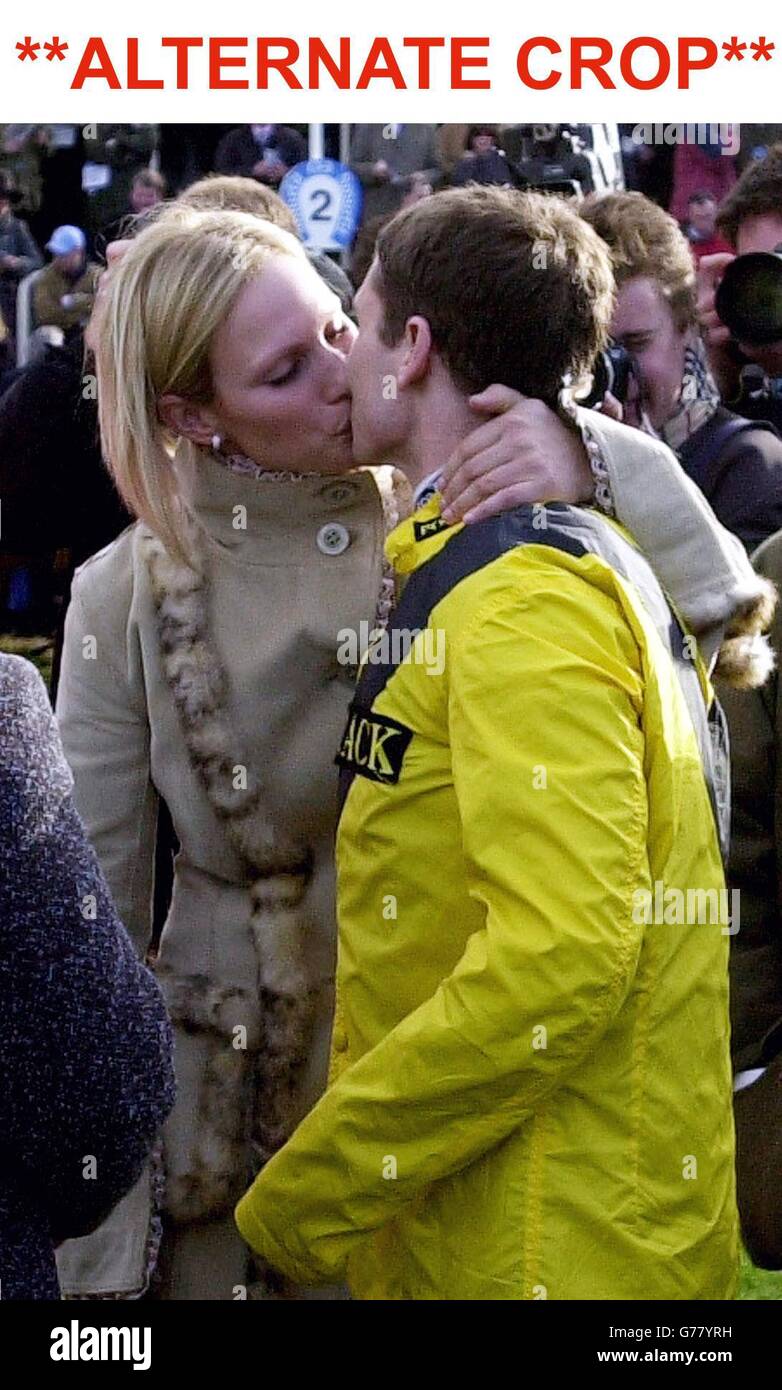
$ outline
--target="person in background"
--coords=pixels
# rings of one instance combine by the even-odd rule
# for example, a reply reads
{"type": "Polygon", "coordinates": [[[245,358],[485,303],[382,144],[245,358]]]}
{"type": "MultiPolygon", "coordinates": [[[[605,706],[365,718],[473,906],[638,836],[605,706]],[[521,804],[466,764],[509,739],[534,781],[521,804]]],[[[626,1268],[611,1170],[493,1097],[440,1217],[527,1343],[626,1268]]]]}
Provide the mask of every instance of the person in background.
{"type": "Polygon", "coordinates": [[[628,190],[640,192],[660,206],[667,208],[672,194],[674,148],[672,144],[662,143],[648,143],[639,137],[642,131],[638,124],[620,123],[618,128],[626,186],[628,190]]]}
{"type": "Polygon", "coordinates": [[[457,124],[442,124],[437,127],[436,138],[436,151],[437,163],[446,182],[450,181],[451,177],[456,166],[464,156],[467,146],[467,136],[470,128],[468,124],[457,124]]]}
{"type": "Polygon", "coordinates": [[[51,262],[43,270],[33,286],[33,314],[36,327],[49,326],[59,327],[65,332],[72,328],[85,325],[91,314],[101,268],[87,260],[86,235],[78,226],[63,225],[55,229],[46,247],[52,256],[51,262]]]}
{"type": "Polygon", "coordinates": [[[0,172],[0,311],[12,345],[15,334],[16,316],[16,300],[18,285],[24,277],[42,266],[43,259],[26,222],[16,217],[11,207],[15,200],[15,191],[7,174],[0,172]]]}
{"type": "Polygon", "coordinates": [[[135,221],[142,222],[153,214],[155,209],[162,205],[166,197],[166,182],[162,175],[153,169],[144,168],[135,175],[130,187],[127,207],[113,220],[103,227],[96,241],[97,250],[125,237],[135,221]]]}
{"type": "Polygon", "coordinates": [[[88,136],[85,140],[84,156],[89,166],[90,182],[94,185],[87,198],[86,226],[93,238],[103,230],[111,227],[131,210],[131,192],[135,178],[139,173],[148,168],[157,151],[159,128],[152,124],[113,123],[87,127],[88,136]]]}
{"type": "MultiPolygon", "coordinates": [[[[780,713],[778,706],[778,675],[774,673],[767,685],[747,692],[719,681],[718,691],[729,725],[733,792],[733,826],[728,877],[730,887],[740,890],[741,926],[731,940],[730,968],[733,1066],[736,1072],[737,1194],[745,1243],[754,1262],[767,1267],[782,1266],[782,1207],[780,1184],[782,1153],[782,1060],[782,938],[779,931],[782,852],[777,834],[780,713]]],[[[597,199],[584,213],[610,245],[620,286],[612,331],[636,354],[642,379],[650,379],[645,399],[668,442],[677,442],[684,468],[701,483],[717,514],[752,548],[782,525],[779,442],[773,433],[739,420],[719,405],[719,396],[700,354],[692,358],[694,297],[689,251],[671,218],[632,193],[597,199]],[[685,366],[681,396],[674,392],[683,350],[685,366]],[[728,443],[719,451],[719,432],[728,443]]],[[[782,584],[782,545],[777,533],[753,557],[762,575],[782,584]]],[[[780,616],[778,612],[771,631],[774,648],[780,653],[780,616]]]]}
{"type": "Polygon", "coordinates": [[[49,345],[20,372],[0,400],[0,496],[2,500],[2,550],[5,556],[22,558],[30,576],[29,612],[17,619],[38,634],[50,633],[59,622],[60,630],[56,636],[52,692],[56,690],[61,644],[61,626],[74,568],[116,537],[132,519],[121,502],[101,458],[93,366],[86,360],[83,331],[77,327],[66,333],[62,346],[49,345]]]}
{"type": "Polygon", "coordinates": [[[59,1298],[54,1248],[95,1228],[117,1201],[136,1184],[156,1136],[174,1102],[171,1031],[160,990],[136,954],[116,911],[72,800],[72,783],[43,682],[33,665],[17,657],[0,654],[0,1072],[4,1081],[0,1090],[0,1284],[3,1301],[59,1298]]]}
{"type": "Polygon", "coordinates": [[[579,146],[576,127],[558,122],[519,128],[524,133],[519,139],[521,153],[517,160],[509,149],[508,156],[517,171],[517,181],[523,185],[557,190],[569,194],[585,195],[593,190],[594,180],[592,165],[579,146]]]}
{"type": "Polygon", "coordinates": [[[600,195],[585,201],[581,213],[609,246],[617,287],[611,334],[633,359],[634,375],[624,414],[625,423],[654,432],[674,450],[687,474],[698,484],[721,522],[751,550],[782,525],[782,442],[771,427],[745,421],[724,408],[709,369],[696,318],[696,278],[692,255],[687,240],[672,217],[636,191],[600,195]]]}
{"type": "MultiPolygon", "coordinates": [[[[782,1269],[782,696],[779,671],[782,664],[782,613],[778,608],[769,632],[777,667],[764,687],[747,691],[725,687],[718,690],[730,728],[733,818],[728,880],[731,888],[740,894],[740,930],[731,938],[731,1036],[735,1082],[734,1107],[737,1149],[737,1195],[744,1242],[753,1263],[765,1269],[782,1269]]],[[[757,571],[782,591],[782,530],[768,539],[752,556],[757,571]]]]}
{"type": "Polygon", "coordinates": [[[721,322],[716,311],[716,290],[727,266],[734,257],[754,252],[775,252],[782,244],[782,143],[771,147],[764,158],[747,166],[738,182],[719,207],[716,226],[732,251],[701,259],[699,264],[698,285],[698,314],[711,368],[725,402],[746,418],[772,421],[782,434],[782,341],[762,346],[733,342],[729,331],[721,322]]]}
{"type": "Polygon", "coordinates": [[[176,200],[176,205],[206,211],[230,211],[245,212],[270,221],[299,238],[298,226],[292,210],[276,191],[250,177],[234,175],[222,175],[212,173],[191,184],[176,200]]]}
{"type": "Polygon", "coordinates": [[[750,164],[764,160],[772,147],[782,141],[782,123],[742,123],[740,149],[736,156],[736,165],[740,176],[750,164]]]}
{"type": "Polygon", "coordinates": [[[683,229],[697,263],[703,256],[731,251],[726,239],[716,229],[717,201],[714,195],[708,191],[701,190],[692,194],[688,201],[687,216],[683,229]]]}
{"type": "Polygon", "coordinates": [[[2,127],[2,140],[0,148],[0,164],[8,174],[19,195],[18,213],[30,226],[33,235],[37,240],[39,214],[42,206],[43,188],[43,165],[49,140],[49,129],[44,125],[8,124],[2,127]]]}
{"type": "Polygon", "coordinates": [[[270,124],[252,124],[238,127],[228,132],[219,143],[215,157],[215,171],[221,174],[251,177],[263,183],[277,186],[290,168],[307,159],[307,144],[303,136],[292,127],[270,124]]]}
{"type": "Polygon", "coordinates": [[[442,182],[437,150],[437,129],[435,125],[415,123],[378,125],[358,124],[354,128],[351,150],[351,165],[364,186],[363,224],[396,212],[403,204],[406,196],[417,191],[430,192],[442,182]]]}
{"type": "MultiPolygon", "coordinates": [[[[729,151],[727,142],[707,139],[703,141],[679,141],[675,143],[673,157],[673,185],[669,209],[672,216],[681,224],[686,220],[689,200],[692,193],[703,190],[711,192],[719,204],[737,181],[735,156],[729,151]]],[[[718,130],[728,136],[737,128],[720,126],[718,130]]],[[[712,128],[706,127],[706,134],[718,133],[712,128]]]]}
{"type": "Polygon", "coordinates": [[[489,125],[470,127],[467,136],[466,152],[453,171],[451,181],[454,186],[462,186],[468,183],[509,185],[516,186],[519,180],[504,152],[499,147],[498,127],[489,125]]]}
{"type": "Polygon", "coordinates": [[[153,169],[146,168],[139,171],[134,177],[131,185],[129,199],[129,210],[131,214],[139,215],[149,210],[163,201],[166,196],[166,183],[162,175],[153,169]]]}

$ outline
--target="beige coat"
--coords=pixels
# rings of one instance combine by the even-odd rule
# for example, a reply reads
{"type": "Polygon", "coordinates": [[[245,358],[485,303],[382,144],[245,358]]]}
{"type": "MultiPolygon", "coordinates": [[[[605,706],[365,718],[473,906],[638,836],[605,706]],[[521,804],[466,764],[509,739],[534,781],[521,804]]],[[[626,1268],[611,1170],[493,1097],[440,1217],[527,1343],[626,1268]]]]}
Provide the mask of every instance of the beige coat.
{"type": "MultiPolygon", "coordinates": [[[[173,900],[160,945],[158,973],[175,1016],[179,1099],[165,1133],[166,1211],[186,1224],[229,1215],[255,1164],[247,1132],[253,1086],[252,1057],[261,1029],[256,992],[245,988],[259,973],[251,930],[250,877],[193,764],[161,659],[149,566],[152,537],[140,522],[84,565],[75,578],[57,708],[66,753],[75,775],[77,803],[123,919],[142,955],[148,944],[157,800],[165,798],[181,847],[176,863],[173,900]]],[[[306,1065],[298,1077],[291,1122],[305,1113],[325,1086],[335,952],[333,841],[336,791],[330,751],[336,748],[356,672],[336,660],[339,630],[375,620],[381,574],[384,519],[373,474],[259,483],[206,458],[192,484],[192,508],[207,532],[208,617],[213,648],[227,679],[225,703],[233,736],[232,767],[262,776],[271,823],[291,829],[313,852],[313,864],[303,904],[307,985],[316,997],[306,1065]]],[[[64,1288],[90,1292],[131,1291],[143,1285],[147,1238],[148,1184],[143,1183],[97,1234],[62,1248],[59,1265],[64,1288]]]]}
{"type": "MultiPolygon", "coordinates": [[[[75,775],[75,799],[124,921],[142,954],[149,940],[157,801],[165,798],[180,842],[171,907],[160,945],[158,971],[175,1023],[179,1098],[164,1133],[165,1213],[179,1232],[212,1231],[195,1258],[196,1276],[177,1297],[232,1298],[246,1279],[247,1253],[232,1225],[231,1210],[267,1152],[314,1102],[325,1085],[335,951],[333,840],[336,818],[335,751],[352,691],[354,671],[336,658],[346,630],[375,621],[381,583],[384,531],[396,522],[394,503],[405,505],[404,489],[393,490],[390,470],[294,481],[257,481],[206,457],[183,483],[206,536],[203,552],[203,623],[224,683],[214,679],[188,593],[174,584],[161,604],[161,565],[154,538],[140,522],[77,571],[67,623],[58,712],[65,751],[75,775]],[[272,1075],[290,1086],[290,1105],[272,1136],[264,1128],[272,1075]],[[302,1026],[291,1046],[299,1061],[288,1073],[279,1063],[287,1010],[302,1026]],[[221,767],[238,792],[227,791],[217,812],[215,786],[221,767]],[[251,864],[236,848],[253,840],[251,864]],[[215,704],[220,704],[224,730],[215,732],[215,704]],[[168,653],[161,656],[161,621],[168,653]],[[266,843],[269,824],[279,839],[266,843]]],[[[643,532],[648,550],[657,547],[663,580],[695,630],[713,629],[758,589],[741,547],[729,544],[667,450],[590,412],[590,432],[601,446],[622,521],[643,532]]],[[[143,1289],[156,1237],[150,1222],[150,1178],[146,1176],[95,1234],[61,1247],[58,1262],[64,1293],[131,1293],[143,1289]]]]}

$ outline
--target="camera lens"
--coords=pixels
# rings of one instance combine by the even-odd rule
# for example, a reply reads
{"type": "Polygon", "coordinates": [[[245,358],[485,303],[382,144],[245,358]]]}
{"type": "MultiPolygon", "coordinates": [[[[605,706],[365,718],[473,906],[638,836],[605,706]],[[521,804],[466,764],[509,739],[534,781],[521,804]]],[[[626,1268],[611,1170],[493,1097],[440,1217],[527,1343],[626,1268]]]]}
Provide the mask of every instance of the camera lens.
{"type": "Polygon", "coordinates": [[[716,294],[715,305],[717,313],[737,342],[757,346],[764,346],[782,340],[782,257],[772,252],[754,252],[736,258],[727,268],[716,294]]]}
{"type": "Polygon", "coordinates": [[[591,408],[602,402],[609,392],[622,405],[627,399],[630,381],[634,369],[632,357],[622,345],[612,342],[597,356],[592,369],[592,382],[588,391],[582,396],[578,396],[578,403],[584,407],[591,408]]]}

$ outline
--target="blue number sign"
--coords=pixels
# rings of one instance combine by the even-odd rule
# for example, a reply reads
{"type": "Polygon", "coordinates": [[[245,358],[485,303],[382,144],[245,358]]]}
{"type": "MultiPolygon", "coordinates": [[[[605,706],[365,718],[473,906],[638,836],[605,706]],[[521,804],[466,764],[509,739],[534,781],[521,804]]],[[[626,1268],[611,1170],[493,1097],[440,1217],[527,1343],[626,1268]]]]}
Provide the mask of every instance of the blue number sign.
{"type": "Polygon", "coordinates": [[[304,243],[309,247],[326,250],[336,250],[351,245],[359,224],[363,197],[360,180],[347,166],[330,159],[304,161],[294,166],[285,176],[280,185],[280,194],[293,211],[304,243]]]}

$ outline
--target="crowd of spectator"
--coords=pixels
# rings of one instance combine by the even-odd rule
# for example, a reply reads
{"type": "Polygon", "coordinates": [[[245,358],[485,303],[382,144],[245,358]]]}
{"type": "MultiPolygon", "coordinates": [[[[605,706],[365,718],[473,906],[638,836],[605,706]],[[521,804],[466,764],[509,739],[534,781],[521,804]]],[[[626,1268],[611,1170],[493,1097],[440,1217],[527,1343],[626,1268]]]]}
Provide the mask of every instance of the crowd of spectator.
{"type": "MultiPolygon", "coordinates": [[[[231,180],[229,204],[246,199],[243,187],[273,199],[259,208],[255,194],[247,205],[297,232],[295,216],[275,195],[289,169],[308,157],[307,128],[266,124],[238,126],[70,125],[0,126],[0,444],[5,522],[0,563],[0,630],[49,630],[60,610],[71,566],[112,535],[125,516],[105,481],[96,434],[96,404],[84,358],[84,331],[91,314],[106,247],[153,214],[155,207],[216,175],[231,180]],[[50,500],[48,520],[39,517],[34,545],[12,502],[31,478],[39,478],[50,500]]],[[[718,226],[719,200],[731,191],[743,166],[757,164],[777,128],[744,127],[737,152],[686,141],[643,144],[629,125],[613,131],[613,167],[597,157],[593,126],[395,124],[354,126],[350,135],[350,162],[363,187],[363,213],[352,248],[338,258],[319,254],[317,263],[349,311],[351,292],[365,277],[380,228],[399,210],[450,185],[473,183],[531,186],[585,198],[630,189],[644,204],[619,204],[618,213],[634,249],[618,268],[621,287],[616,330],[644,369],[647,392],[655,385],[655,362],[662,363],[665,389],[677,396],[682,374],[658,337],[656,351],[639,350],[638,323],[622,334],[623,304],[646,275],[649,304],[670,302],[673,280],[686,274],[692,256],[709,267],[713,257],[732,255],[733,238],[718,226]],[[646,274],[656,257],[660,273],[646,274]],[[675,222],[663,209],[676,209],[675,222]],[[647,199],[656,205],[646,217],[647,199]]],[[[758,506],[741,507],[748,545],[761,539],[773,526],[757,519],[758,506]]],[[[777,439],[734,437],[731,449],[744,457],[752,445],[773,453],[777,439]]],[[[686,290],[688,322],[666,325],[686,338],[695,328],[695,289],[686,290]]],[[[325,154],[339,156],[340,127],[325,126],[325,154]]],[[[665,433],[669,425],[652,409],[643,422],[665,433]]],[[[744,487],[744,469],[727,475],[744,487]]],[[[776,470],[763,486],[774,491],[776,470]]]]}

